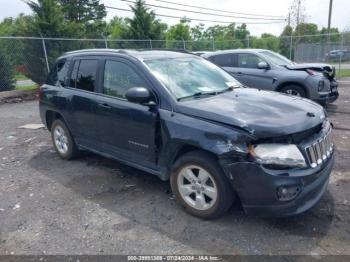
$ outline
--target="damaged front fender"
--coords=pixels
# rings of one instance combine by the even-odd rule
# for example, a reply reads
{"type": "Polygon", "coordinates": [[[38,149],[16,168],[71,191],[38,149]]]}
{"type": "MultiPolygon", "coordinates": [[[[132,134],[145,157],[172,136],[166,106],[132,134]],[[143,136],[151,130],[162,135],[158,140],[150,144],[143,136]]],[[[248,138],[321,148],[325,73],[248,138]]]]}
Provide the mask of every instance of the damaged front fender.
{"type": "Polygon", "coordinates": [[[169,171],[173,163],[181,150],[186,147],[203,150],[211,153],[220,158],[225,158],[229,157],[238,159],[247,156],[248,151],[247,142],[251,141],[255,138],[246,131],[245,131],[224,125],[220,125],[195,117],[191,117],[186,115],[165,110],[160,110],[160,126],[162,134],[161,152],[160,154],[159,165],[164,167],[169,171]]]}

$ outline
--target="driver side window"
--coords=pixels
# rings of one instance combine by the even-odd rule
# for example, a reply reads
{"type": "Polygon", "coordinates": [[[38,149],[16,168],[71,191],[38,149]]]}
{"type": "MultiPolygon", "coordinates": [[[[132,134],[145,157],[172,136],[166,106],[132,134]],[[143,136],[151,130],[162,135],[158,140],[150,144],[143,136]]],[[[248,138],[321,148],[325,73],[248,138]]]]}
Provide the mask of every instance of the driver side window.
{"type": "Polygon", "coordinates": [[[126,95],[127,90],[133,87],[147,87],[145,81],[137,74],[133,68],[124,63],[116,61],[107,60],[105,64],[104,75],[103,94],[104,94],[121,98],[125,98],[125,93],[126,95]]]}
{"type": "Polygon", "coordinates": [[[254,54],[244,53],[240,54],[238,54],[238,67],[243,68],[248,68],[257,69],[260,62],[265,62],[261,58],[254,54]]]}

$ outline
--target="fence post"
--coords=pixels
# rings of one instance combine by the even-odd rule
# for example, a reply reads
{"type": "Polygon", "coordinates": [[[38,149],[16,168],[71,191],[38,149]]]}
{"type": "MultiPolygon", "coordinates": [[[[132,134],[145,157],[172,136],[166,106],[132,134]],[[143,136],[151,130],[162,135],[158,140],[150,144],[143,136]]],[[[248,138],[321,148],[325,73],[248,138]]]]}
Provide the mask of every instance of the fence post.
{"type": "Polygon", "coordinates": [[[182,38],[183,45],[183,49],[186,50],[186,44],[184,39],[182,38]]]}
{"type": "Polygon", "coordinates": [[[290,38],[290,52],[289,59],[292,60],[292,56],[293,44],[293,35],[291,35],[290,38]]]}
{"type": "Polygon", "coordinates": [[[213,36],[212,41],[212,50],[215,51],[215,40],[213,36]]]}
{"type": "Polygon", "coordinates": [[[250,42],[249,35],[247,35],[247,48],[250,48],[250,42]]]}
{"type": "MultiPolygon", "coordinates": [[[[344,36],[342,32],[341,35],[341,50],[344,50],[344,36]]],[[[339,64],[338,75],[340,72],[341,68],[342,58],[340,54],[339,57],[339,64]]]]}
{"type": "Polygon", "coordinates": [[[153,40],[149,39],[150,47],[150,49],[153,49],[152,45],[152,41],[153,40]]]}
{"type": "Polygon", "coordinates": [[[48,73],[50,73],[49,63],[48,60],[46,48],[45,41],[43,37],[42,40],[42,44],[44,52],[46,64],[48,73]]]}

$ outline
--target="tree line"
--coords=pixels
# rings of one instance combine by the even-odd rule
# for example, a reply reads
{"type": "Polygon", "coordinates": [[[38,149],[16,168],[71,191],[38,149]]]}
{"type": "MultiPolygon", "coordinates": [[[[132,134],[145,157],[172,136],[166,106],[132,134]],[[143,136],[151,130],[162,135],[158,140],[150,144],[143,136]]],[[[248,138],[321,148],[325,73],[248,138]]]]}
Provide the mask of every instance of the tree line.
{"type": "MultiPolygon", "coordinates": [[[[276,51],[288,56],[290,52],[290,36],[301,36],[295,39],[299,42],[314,42],[327,41],[327,36],[311,37],[304,37],[301,35],[321,34],[327,32],[325,28],[319,29],[316,24],[308,23],[300,23],[297,27],[286,26],[280,36],[264,33],[259,37],[251,36],[246,24],[237,25],[233,23],[226,25],[217,25],[206,27],[202,23],[190,27],[190,20],[185,17],[180,20],[177,24],[170,26],[158,19],[153,11],[145,5],[144,0],[138,0],[130,7],[133,12],[133,18],[115,17],[107,22],[106,17],[107,13],[106,8],[99,0],[24,0],[32,11],[31,15],[20,15],[14,18],[5,18],[0,24],[0,36],[46,37],[51,38],[92,38],[112,40],[118,39],[151,40],[163,40],[152,42],[152,47],[143,42],[126,42],[110,41],[108,46],[112,48],[182,48],[185,41],[185,48],[189,50],[204,50],[238,48],[261,48],[276,51]]],[[[21,72],[35,82],[40,84],[45,81],[47,74],[46,63],[41,40],[14,40],[0,39],[0,91],[13,88],[14,84],[13,71],[21,72]]],[[[104,42],[80,41],[62,41],[46,40],[45,44],[50,64],[62,53],[71,50],[95,47],[105,48],[104,42]]],[[[331,41],[339,41],[339,35],[332,35],[331,41]]],[[[332,28],[331,33],[338,33],[338,29],[332,28]]]]}

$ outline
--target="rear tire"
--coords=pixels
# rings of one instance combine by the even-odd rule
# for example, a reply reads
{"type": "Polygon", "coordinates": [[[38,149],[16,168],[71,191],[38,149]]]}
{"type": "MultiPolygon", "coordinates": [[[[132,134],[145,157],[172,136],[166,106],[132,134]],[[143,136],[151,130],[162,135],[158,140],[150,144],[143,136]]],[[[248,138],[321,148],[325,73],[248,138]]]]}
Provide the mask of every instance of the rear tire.
{"type": "Polygon", "coordinates": [[[189,214],[206,219],[210,219],[218,217],[222,215],[231,207],[235,197],[234,192],[229,182],[218,163],[216,159],[209,154],[201,151],[193,151],[182,156],[176,161],[173,167],[170,179],[172,190],[177,200],[185,209],[189,214]]]}
{"type": "Polygon", "coordinates": [[[52,124],[51,129],[51,136],[54,148],[60,157],[66,160],[69,160],[75,157],[79,154],[79,150],[77,148],[73,138],[65,123],[61,120],[60,119],[56,119],[52,124]]]}
{"type": "Polygon", "coordinates": [[[306,98],[307,96],[305,90],[301,87],[297,85],[288,85],[282,88],[281,88],[280,92],[292,95],[306,98]]]}

